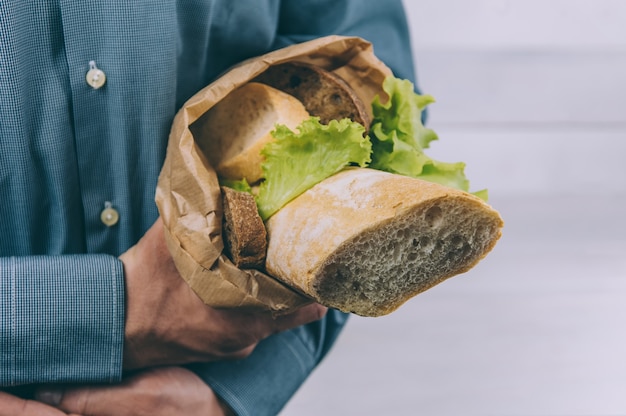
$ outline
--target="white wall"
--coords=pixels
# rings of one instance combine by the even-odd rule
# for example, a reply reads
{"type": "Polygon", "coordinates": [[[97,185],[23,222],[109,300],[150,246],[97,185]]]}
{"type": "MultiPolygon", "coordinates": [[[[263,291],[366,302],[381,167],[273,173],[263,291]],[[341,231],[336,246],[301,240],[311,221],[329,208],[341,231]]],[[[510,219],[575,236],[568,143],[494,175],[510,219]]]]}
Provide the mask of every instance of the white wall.
{"type": "Polygon", "coordinates": [[[487,187],[493,195],[523,192],[543,194],[556,192],[564,194],[626,192],[626,0],[405,0],[410,22],[419,83],[422,90],[435,96],[437,103],[431,106],[429,125],[439,133],[440,141],[433,144],[431,154],[443,161],[467,161],[467,173],[475,189],[487,187]]]}

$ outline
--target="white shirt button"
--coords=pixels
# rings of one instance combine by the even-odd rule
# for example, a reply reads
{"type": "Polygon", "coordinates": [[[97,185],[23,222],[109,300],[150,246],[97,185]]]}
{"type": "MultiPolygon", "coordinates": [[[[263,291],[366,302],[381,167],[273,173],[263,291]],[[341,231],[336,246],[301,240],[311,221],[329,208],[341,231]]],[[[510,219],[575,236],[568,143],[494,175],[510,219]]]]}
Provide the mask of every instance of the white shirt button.
{"type": "Polygon", "coordinates": [[[89,64],[90,68],[86,75],[86,80],[88,85],[89,85],[94,89],[99,89],[104,85],[106,81],[106,77],[105,73],[96,66],[95,61],[90,61],[89,64]]]}
{"type": "Polygon", "coordinates": [[[105,207],[100,216],[101,221],[108,227],[114,226],[119,220],[119,214],[117,210],[112,207],[110,202],[106,202],[105,207]]]}

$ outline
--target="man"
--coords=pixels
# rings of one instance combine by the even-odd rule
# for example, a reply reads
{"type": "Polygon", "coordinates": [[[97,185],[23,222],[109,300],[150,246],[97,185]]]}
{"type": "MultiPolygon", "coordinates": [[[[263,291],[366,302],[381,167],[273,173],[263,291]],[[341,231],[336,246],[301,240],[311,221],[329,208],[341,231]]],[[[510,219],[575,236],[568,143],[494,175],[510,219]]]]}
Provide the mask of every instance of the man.
{"type": "Polygon", "coordinates": [[[373,42],[377,54],[399,77],[414,79],[409,37],[401,1],[333,0],[202,0],[103,1],[21,0],[0,3],[0,273],[0,388],[0,415],[215,414],[276,415],[328,351],[345,322],[346,315],[313,304],[279,320],[266,315],[212,309],[202,304],[180,277],[164,244],[163,229],[154,200],[157,177],[164,158],[170,124],[182,103],[229,67],[243,60],[294,43],[331,34],[358,35],[373,42]]]}

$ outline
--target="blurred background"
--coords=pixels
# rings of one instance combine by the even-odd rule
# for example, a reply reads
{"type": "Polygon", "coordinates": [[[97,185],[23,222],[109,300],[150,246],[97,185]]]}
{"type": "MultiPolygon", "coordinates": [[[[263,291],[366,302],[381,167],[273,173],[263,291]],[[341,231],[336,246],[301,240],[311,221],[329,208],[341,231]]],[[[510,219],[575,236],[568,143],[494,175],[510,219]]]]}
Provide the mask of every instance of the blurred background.
{"type": "Polygon", "coordinates": [[[596,415],[626,415],[626,0],[406,0],[420,88],[438,99],[430,108],[429,124],[441,138],[432,144],[431,156],[447,162],[464,161],[473,190],[489,188],[491,204],[500,211],[506,223],[502,239],[491,254],[470,272],[452,279],[416,297],[393,314],[379,318],[352,318],[333,351],[283,411],[284,416],[323,415],[596,415]]]}

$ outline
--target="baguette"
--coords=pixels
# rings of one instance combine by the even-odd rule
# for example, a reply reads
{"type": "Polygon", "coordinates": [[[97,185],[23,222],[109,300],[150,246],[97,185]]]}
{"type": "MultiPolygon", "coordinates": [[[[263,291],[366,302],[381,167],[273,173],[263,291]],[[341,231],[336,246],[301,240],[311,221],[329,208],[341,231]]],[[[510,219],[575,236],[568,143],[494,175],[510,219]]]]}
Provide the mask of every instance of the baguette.
{"type": "Polygon", "coordinates": [[[267,253],[266,268],[269,274],[324,305],[363,316],[378,316],[391,313],[412,297],[453,276],[469,270],[491,250],[501,235],[502,220],[496,211],[480,199],[468,193],[421,180],[365,168],[349,168],[321,182],[284,206],[266,222],[269,242],[267,253]]]}

